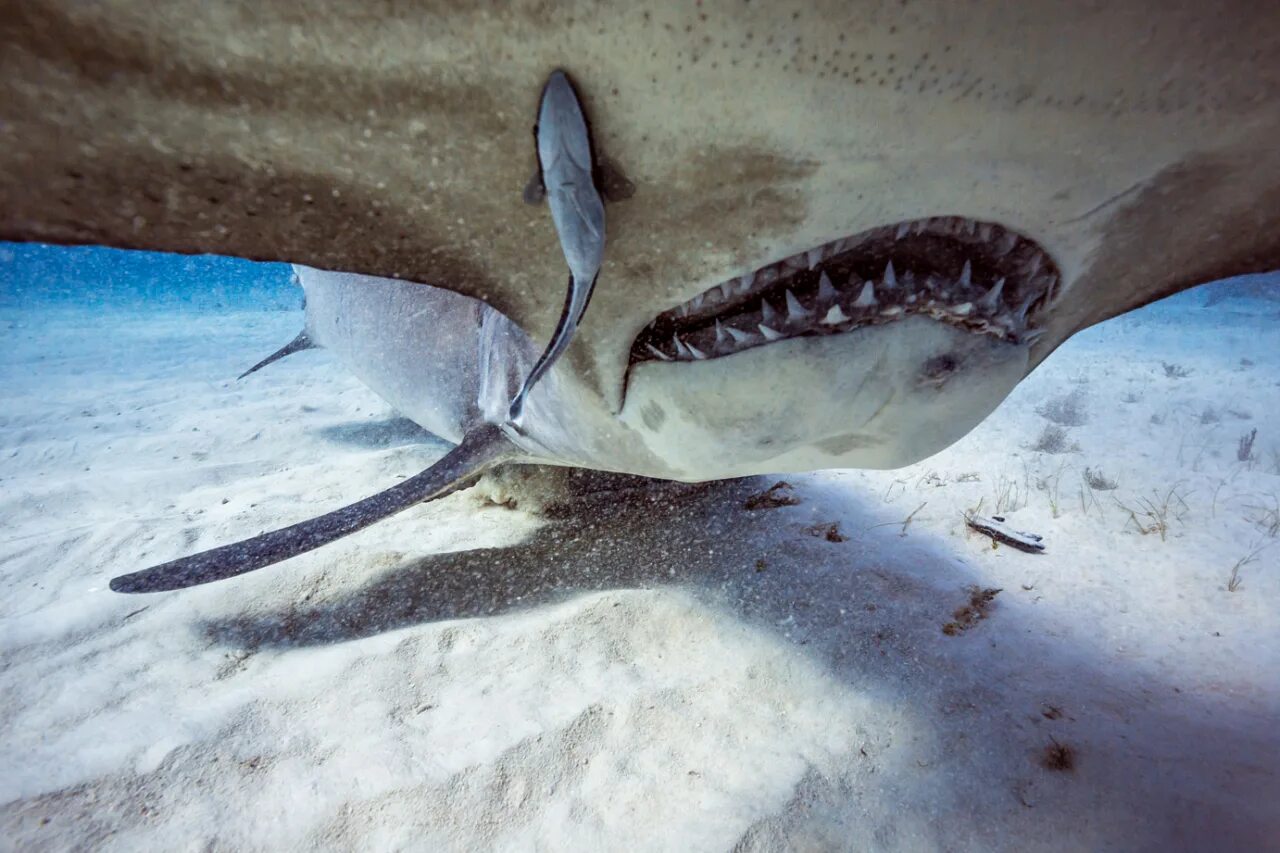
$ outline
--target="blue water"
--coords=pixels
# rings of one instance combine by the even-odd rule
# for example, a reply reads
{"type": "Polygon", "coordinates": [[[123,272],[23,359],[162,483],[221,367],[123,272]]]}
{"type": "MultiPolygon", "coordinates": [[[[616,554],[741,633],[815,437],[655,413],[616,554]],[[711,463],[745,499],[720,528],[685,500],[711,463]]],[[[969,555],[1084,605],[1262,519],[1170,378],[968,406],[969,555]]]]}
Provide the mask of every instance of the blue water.
{"type": "Polygon", "coordinates": [[[107,307],[143,310],[173,310],[206,311],[254,309],[289,310],[301,308],[301,290],[290,284],[291,269],[288,264],[254,262],[235,258],[207,255],[179,255],[142,251],[129,251],[93,246],[59,246],[0,242],[0,308],[75,307],[107,307]]]}
{"type": "MultiPolygon", "coordinates": [[[[45,244],[0,242],[0,308],[73,307],[109,307],[145,310],[294,310],[302,308],[302,291],[291,282],[291,267],[286,263],[258,262],[217,255],[179,255],[157,252],[124,250],[95,246],[58,246],[45,244]]],[[[1271,298],[1280,306],[1280,272],[1246,276],[1201,285],[1150,305],[1141,314],[1154,319],[1186,307],[1209,307],[1239,298],[1271,298]]]]}

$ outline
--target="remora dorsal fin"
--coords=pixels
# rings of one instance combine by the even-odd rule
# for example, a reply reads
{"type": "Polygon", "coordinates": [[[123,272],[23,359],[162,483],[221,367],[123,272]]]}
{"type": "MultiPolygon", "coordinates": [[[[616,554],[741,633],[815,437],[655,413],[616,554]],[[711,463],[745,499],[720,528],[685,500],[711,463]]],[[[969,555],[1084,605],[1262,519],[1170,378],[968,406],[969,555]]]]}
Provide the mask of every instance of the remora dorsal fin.
{"type": "Polygon", "coordinates": [[[517,458],[521,454],[496,425],[486,424],[469,432],[459,445],[426,470],[388,489],[327,514],[261,535],[112,579],[109,586],[114,592],[137,593],[169,591],[229,578],[265,567],[332,542],[419,503],[437,499],[467,486],[473,478],[494,464],[517,458]]]}
{"type": "Polygon", "coordinates": [[[265,358],[236,378],[238,380],[280,359],[297,352],[318,347],[310,338],[305,328],[291,342],[265,358]]]}

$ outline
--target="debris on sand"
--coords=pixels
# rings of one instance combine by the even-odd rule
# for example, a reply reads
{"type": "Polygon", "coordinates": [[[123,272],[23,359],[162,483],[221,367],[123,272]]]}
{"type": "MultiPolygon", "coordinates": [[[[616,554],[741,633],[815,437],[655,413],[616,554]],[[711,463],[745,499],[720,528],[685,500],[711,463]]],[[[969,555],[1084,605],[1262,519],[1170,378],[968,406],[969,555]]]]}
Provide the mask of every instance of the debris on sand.
{"type": "Polygon", "coordinates": [[[1045,549],[1041,536],[1016,530],[1007,525],[1003,516],[984,517],[968,512],[965,517],[967,525],[971,528],[990,537],[993,541],[993,547],[1000,542],[1029,553],[1043,553],[1045,549]]]}
{"type": "Polygon", "coordinates": [[[1071,771],[1075,765],[1075,752],[1071,747],[1051,738],[1052,743],[1044,748],[1040,762],[1041,766],[1049,770],[1064,772],[1071,771]]]}
{"type": "Polygon", "coordinates": [[[840,532],[838,523],[833,522],[829,524],[820,523],[812,525],[803,529],[804,532],[814,537],[823,538],[832,543],[841,543],[847,541],[849,537],[840,532]]]}
{"type": "Polygon", "coordinates": [[[998,588],[982,588],[974,585],[967,588],[970,601],[953,611],[953,620],[943,625],[942,629],[943,633],[949,636],[956,636],[968,630],[987,617],[994,599],[1002,590],[998,588]]]}
{"type": "Polygon", "coordinates": [[[770,509],[801,504],[801,500],[795,493],[793,486],[785,481],[779,481],[766,490],[749,496],[743,504],[745,510],[770,509]]]}

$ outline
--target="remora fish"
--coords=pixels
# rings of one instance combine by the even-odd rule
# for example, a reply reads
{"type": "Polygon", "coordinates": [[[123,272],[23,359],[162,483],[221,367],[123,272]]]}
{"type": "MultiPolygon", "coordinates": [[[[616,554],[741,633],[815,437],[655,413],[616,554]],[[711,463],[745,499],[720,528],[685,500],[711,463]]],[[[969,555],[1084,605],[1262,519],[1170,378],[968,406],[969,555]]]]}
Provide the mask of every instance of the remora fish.
{"type": "Polygon", "coordinates": [[[589,133],[578,99],[566,74],[559,69],[552,73],[543,90],[538,124],[535,131],[540,183],[548,202],[570,274],[565,305],[548,347],[534,366],[510,407],[508,418],[512,423],[519,424],[527,395],[543,374],[551,368],[568,346],[587,307],[602,263],[605,243],[605,218],[604,203],[594,181],[594,161],[589,133]]]}

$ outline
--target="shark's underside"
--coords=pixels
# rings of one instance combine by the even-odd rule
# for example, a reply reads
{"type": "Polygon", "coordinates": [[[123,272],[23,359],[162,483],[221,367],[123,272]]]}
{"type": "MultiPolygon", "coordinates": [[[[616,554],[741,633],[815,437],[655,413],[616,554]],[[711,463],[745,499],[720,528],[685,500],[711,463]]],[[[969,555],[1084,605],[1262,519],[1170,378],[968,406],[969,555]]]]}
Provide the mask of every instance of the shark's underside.
{"type": "MultiPolygon", "coordinates": [[[[475,315],[476,326],[421,328],[436,359],[405,361],[441,391],[446,436],[499,420],[531,344],[548,340],[564,303],[565,262],[544,211],[520,201],[536,156],[530,130],[542,83],[556,66],[572,72],[590,118],[608,209],[608,244],[594,297],[566,355],[530,397],[521,434],[509,436],[521,457],[689,480],[826,466],[900,466],[934,452],[967,432],[1057,345],[1081,328],[1206,280],[1280,267],[1280,21],[1266,3],[887,3],[511,4],[374,9],[335,1],[190,3],[11,4],[0,18],[0,237],[240,255],[435,285],[466,299],[447,310],[442,296],[376,283],[329,312],[368,310],[404,340],[382,299],[475,315]],[[496,350],[478,343],[505,323],[520,342],[496,350]]],[[[356,373],[372,374],[376,337],[328,334],[356,373]]],[[[359,292],[352,278],[330,291],[359,292]]]]}

